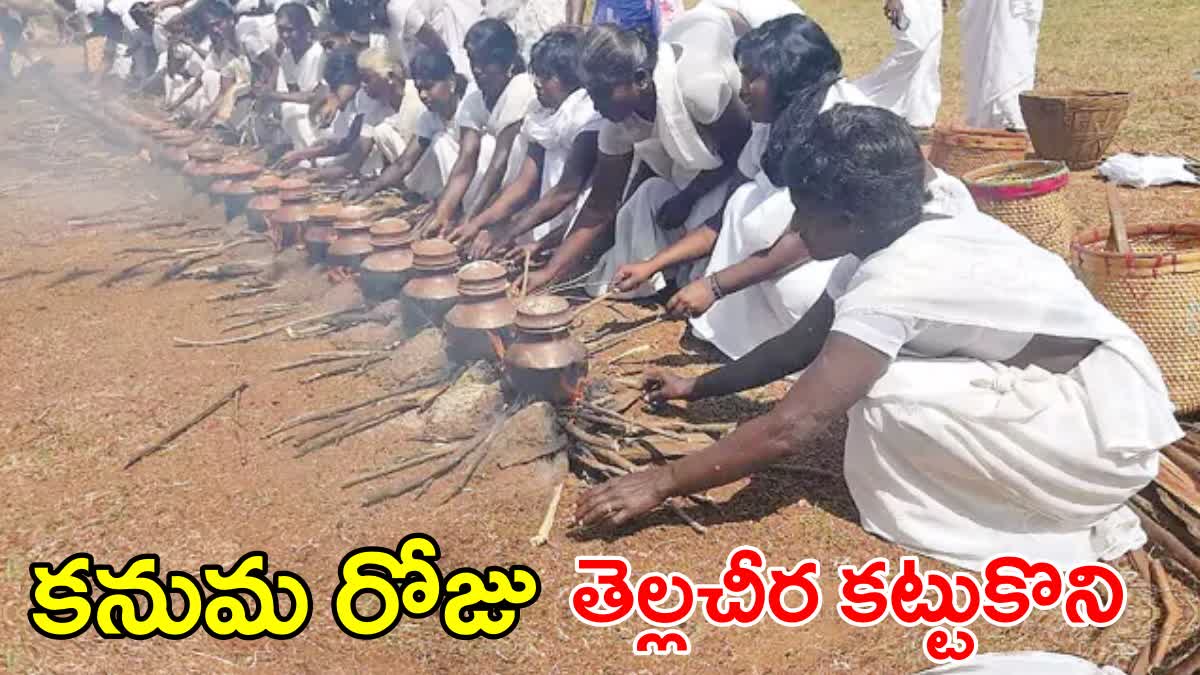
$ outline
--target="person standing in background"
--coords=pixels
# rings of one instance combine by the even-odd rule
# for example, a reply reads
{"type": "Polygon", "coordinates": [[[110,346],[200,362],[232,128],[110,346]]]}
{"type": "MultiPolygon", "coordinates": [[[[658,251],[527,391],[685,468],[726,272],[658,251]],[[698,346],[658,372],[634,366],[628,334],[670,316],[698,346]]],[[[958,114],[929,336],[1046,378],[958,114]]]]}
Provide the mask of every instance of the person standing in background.
{"type": "Polygon", "coordinates": [[[480,0],[387,0],[386,11],[389,27],[389,47],[395,60],[405,64],[410,63],[419,46],[448,53],[454,63],[456,72],[470,78],[471,68],[464,45],[467,30],[481,18],[482,8],[480,0]]]}
{"type": "Polygon", "coordinates": [[[959,16],[963,43],[962,74],[966,98],[966,121],[969,126],[1022,131],[1026,129],[1019,103],[1019,93],[1034,88],[1039,31],[1044,8],[1044,0],[964,0],[959,16]]]}
{"type": "Polygon", "coordinates": [[[890,25],[895,44],[892,52],[876,70],[853,83],[877,106],[886,108],[904,118],[915,128],[926,129],[935,123],[941,100],[940,63],[943,33],[943,14],[946,8],[946,0],[884,0],[884,13],[890,25]]]}
{"type": "MultiPolygon", "coordinates": [[[[662,27],[662,11],[658,0],[596,0],[591,23],[596,24],[614,24],[624,29],[640,31],[649,37],[656,40],[660,34],[662,27]]],[[[567,0],[567,18],[571,24],[581,25],[585,23],[584,11],[585,0],[567,0]]]]}
{"type": "Polygon", "coordinates": [[[566,23],[570,6],[570,0],[483,0],[483,17],[502,20],[509,24],[517,35],[522,56],[528,61],[534,44],[555,27],[566,23]]]}

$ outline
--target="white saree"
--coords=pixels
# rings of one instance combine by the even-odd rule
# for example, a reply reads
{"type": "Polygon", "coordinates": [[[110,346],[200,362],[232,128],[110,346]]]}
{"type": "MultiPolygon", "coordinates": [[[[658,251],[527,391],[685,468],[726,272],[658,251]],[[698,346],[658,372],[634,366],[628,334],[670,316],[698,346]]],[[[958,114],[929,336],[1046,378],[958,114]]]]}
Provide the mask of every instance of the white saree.
{"type": "Polygon", "coordinates": [[[843,471],[865,529],[904,547],[977,572],[994,555],[1012,554],[1065,566],[1116,558],[1146,542],[1138,520],[1125,503],[1156,476],[1159,450],[1182,436],[1158,367],[1138,336],[1094,299],[1063,262],[988,215],[973,213],[921,223],[888,247],[860,262],[843,258],[829,285],[837,304],[833,328],[874,346],[870,330],[855,329],[883,316],[885,322],[918,321],[994,334],[1048,335],[1097,341],[1101,344],[1070,373],[1055,375],[1035,366],[1019,369],[957,353],[941,356],[901,352],[869,394],[851,409],[843,471]]]}
{"type": "MultiPolygon", "coordinates": [[[[456,117],[459,128],[475,129],[482,137],[487,139],[492,149],[486,159],[481,156],[477,164],[477,176],[481,176],[487,171],[499,137],[505,130],[521,123],[537,105],[537,96],[532,76],[525,72],[512,77],[492,108],[488,110],[483,94],[478,88],[472,87],[463,99],[456,117]]],[[[507,165],[500,185],[501,189],[515,179],[526,153],[526,143],[519,132],[513,142],[509,152],[507,165]]],[[[477,192],[472,198],[463,200],[463,209],[468,212],[480,206],[479,202],[487,196],[477,192]]]]}
{"type": "Polygon", "coordinates": [[[1019,93],[1034,88],[1039,31],[1043,10],[1043,0],[965,0],[959,15],[963,41],[962,77],[966,95],[966,123],[973,127],[1026,129],[1019,103],[1019,93]]]}
{"type": "MultiPolygon", "coordinates": [[[[589,95],[581,88],[572,94],[554,111],[537,106],[525,121],[521,132],[527,152],[529,144],[535,143],[544,149],[540,195],[544,196],[561,181],[574,144],[579,135],[586,132],[597,132],[602,124],[602,119],[596,111],[589,95]]],[[[591,192],[590,181],[574,204],[552,219],[537,226],[519,242],[538,241],[559,228],[571,225],[591,192]]]]}
{"type": "MultiPolygon", "coordinates": [[[[433,202],[439,198],[457,162],[460,150],[460,129],[455,119],[448,123],[427,109],[420,117],[417,123],[415,137],[426,139],[430,144],[406,178],[406,187],[433,202]]],[[[477,170],[464,197],[464,204],[477,202],[481,191],[483,176],[494,152],[495,142],[493,137],[484,135],[481,139],[477,170]]]]}
{"type": "Polygon", "coordinates": [[[905,30],[890,27],[896,44],[893,51],[876,70],[853,82],[875,105],[886,108],[903,117],[912,125],[918,127],[930,127],[934,124],[941,101],[940,66],[943,32],[942,0],[903,0],[904,13],[909,22],[905,30]]]}

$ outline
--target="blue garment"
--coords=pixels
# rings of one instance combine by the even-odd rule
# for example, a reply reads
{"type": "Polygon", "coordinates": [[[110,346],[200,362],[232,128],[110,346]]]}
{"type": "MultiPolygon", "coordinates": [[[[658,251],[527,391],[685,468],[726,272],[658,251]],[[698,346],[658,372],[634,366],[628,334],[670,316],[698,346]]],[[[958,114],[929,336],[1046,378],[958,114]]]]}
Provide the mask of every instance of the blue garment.
{"type": "Polygon", "coordinates": [[[661,9],[657,0],[596,0],[593,23],[597,24],[608,23],[615,24],[627,29],[642,29],[648,32],[650,36],[657,39],[661,31],[662,16],[661,9]]]}

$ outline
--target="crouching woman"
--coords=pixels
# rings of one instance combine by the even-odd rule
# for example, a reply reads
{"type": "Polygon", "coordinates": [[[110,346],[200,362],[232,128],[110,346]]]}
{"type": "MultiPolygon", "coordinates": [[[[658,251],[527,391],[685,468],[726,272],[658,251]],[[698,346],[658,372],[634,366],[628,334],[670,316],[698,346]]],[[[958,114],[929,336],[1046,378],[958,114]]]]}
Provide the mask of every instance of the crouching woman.
{"type": "Polygon", "coordinates": [[[793,223],[815,260],[839,259],[825,294],[794,327],[735,362],[693,380],[662,373],[649,374],[645,384],[651,402],[727,395],[800,373],[788,394],[767,415],[746,423],[714,445],[683,460],[614,480],[589,492],[578,505],[577,518],[588,524],[622,525],[667,499],[729,483],[778,462],[839,416],[849,416],[843,473],[865,529],[906,548],[977,571],[993,556],[1012,553],[1065,566],[1115,558],[1145,542],[1138,520],[1124,503],[1157,475],[1157,450],[1181,437],[1160,371],[1140,339],[1093,298],[1062,261],[989,216],[974,211],[948,218],[923,211],[925,166],[916,137],[903,119],[883,109],[839,105],[817,118],[810,141],[793,145],[784,168],[799,218],[793,223]]]}

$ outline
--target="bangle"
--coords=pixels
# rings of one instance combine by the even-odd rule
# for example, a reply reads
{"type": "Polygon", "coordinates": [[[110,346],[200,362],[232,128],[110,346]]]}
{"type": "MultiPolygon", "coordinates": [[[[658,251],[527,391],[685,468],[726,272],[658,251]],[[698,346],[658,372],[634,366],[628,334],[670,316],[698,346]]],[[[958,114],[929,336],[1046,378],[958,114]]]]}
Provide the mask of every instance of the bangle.
{"type": "Polygon", "coordinates": [[[715,273],[708,277],[710,288],[716,300],[719,300],[724,297],[724,293],[715,273]]]}

